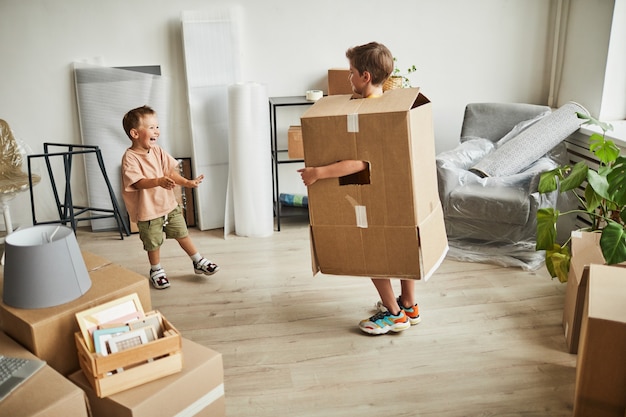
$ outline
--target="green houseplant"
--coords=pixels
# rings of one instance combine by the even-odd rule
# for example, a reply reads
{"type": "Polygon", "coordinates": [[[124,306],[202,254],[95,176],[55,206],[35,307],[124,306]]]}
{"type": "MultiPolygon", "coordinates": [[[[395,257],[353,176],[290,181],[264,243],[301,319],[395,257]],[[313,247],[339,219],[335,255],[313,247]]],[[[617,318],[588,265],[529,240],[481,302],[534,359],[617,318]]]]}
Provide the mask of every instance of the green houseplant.
{"type": "Polygon", "coordinates": [[[388,80],[385,82],[384,89],[387,90],[395,88],[411,88],[411,83],[408,75],[417,71],[416,65],[411,65],[404,74],[397,64],[397,58],[395,57],[393,58],[394,64],[394,68],[392,73],[388,80]]]}
{"type": "Polygon", "coordinates": [[[578,162],[572,167],[568,165],[543,173],[540,178],[538,189],[540,193],[548,193],[558,189],[560,193],[572,192],[578,200],[581,208],[561,213],[553,208],[544,208],[537,211],[537,237],[536,250],[545,250],[546,266],[552,277],[556,277],[562,282],[566,282],[571,258],[568,241],[562,244],[556,243],[557,229],[556,224],[559,216],[584,214],[588,217],[590,225],[585,231],[601,233],[600,246],[607,264],[616,264],[626,261],[626,157],[620,155],[620,150],[613,141],[606,138],[606,132],[613,129],[611,125],[582,113],[577,113],[578,118],[584,120],[582,124],[597,125],[603,133],[593,133],[590,137],[589,149],[599,161],[598,169],[594,169],[584,161],[578,162]],[[576,191],[580,187],[584,187],[584,198],[580,197],[576,191]]]}

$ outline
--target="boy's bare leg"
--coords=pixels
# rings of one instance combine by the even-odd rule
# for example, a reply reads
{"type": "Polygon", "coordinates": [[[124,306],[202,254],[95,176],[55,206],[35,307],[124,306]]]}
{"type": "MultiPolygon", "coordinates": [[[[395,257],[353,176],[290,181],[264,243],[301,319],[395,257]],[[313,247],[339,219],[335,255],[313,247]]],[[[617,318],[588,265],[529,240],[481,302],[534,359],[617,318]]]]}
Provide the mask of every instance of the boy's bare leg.
{"type": "Polygon", "coordinates": [[[181,247],[190,257],[198,253],[198,251],[189,235],[183,238],[178,238],[176,239],[181,247]]]}
{"type": "Polygon", "coordinates": [[[158,247],[157,249],[156,249],[152,251],[147,251],[150,264],[151,265],[158,265],[160,262],[160,251],[158,247]]]}
{"type": "Polygon", "coordinates": [[[415,292],[416,292],[415,288],[416,286],[414,280],[401,280],[401,296],[400,300],[404,307],[409,308],[416,304],[415,299],[415,292]]]}
{"type": "Polygon", "coordinates": [[[382,302],[384,306],[388,309],[391,314],[395,315],[399,314],[400,310],[400,306],[398,306],[391,282],[391,280],[387,278],[372,278],[372,282],[373,282],[378,292],[382,302]]]}

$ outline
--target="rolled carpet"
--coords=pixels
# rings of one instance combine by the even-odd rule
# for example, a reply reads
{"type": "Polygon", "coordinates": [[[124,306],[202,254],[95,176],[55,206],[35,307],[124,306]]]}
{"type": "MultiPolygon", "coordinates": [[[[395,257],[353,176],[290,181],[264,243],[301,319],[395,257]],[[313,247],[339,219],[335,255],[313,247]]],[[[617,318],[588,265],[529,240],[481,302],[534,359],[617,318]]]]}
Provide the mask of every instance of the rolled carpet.
{"type": "Polygon", "coordinates": [[[578,129],[582,122],[577,116],[577,112],[589,114],[587,110],[579,104],[574,102],[569,102],[521,132],[515,137],[506,142],[477,163],[469,170],[483,177],[498,177],[516,174],[537,160],[578,129]]]}

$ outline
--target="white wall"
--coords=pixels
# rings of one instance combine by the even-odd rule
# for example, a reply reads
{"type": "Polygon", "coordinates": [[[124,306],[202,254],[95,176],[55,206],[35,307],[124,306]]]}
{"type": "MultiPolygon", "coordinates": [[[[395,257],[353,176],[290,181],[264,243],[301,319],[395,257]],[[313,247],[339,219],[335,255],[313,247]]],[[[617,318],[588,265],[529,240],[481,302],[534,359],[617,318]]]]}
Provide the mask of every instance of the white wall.
{"type": "MultiPolygon", "coordinates": [[[[205,9],[234,3],[242,9],[242,49],[243,81],[265,82],[270,96],[299,95],[312,88],[326,89],[325,78],[328,67],[346,67],[344,52],[347,47],[375,40],[385,43],[399,60],[400,68],[415,64],[419,70],[412,79],[433,102],[437,152],[450,149],[457,143],[464,106],[470,101],[504,101],[546,104],[548,95],[552,38],[553,1],[541,0],[396,0],[392,3],[369,0],[352,1],[250,0],[223,2],[204,0],[28,0],[0,0],[0,118],[7,120],[18,137],[37,152],[42,152],[41,142],[81,143],[71,65],[78,60],[97,62],[108,66],[161,65],[163,74],[171,81],[171,116],[168,122],[175,137],[170,138],[175,156],[190,156],[190,141],[180,23],[181,11],[205,9]]],[[[14,222],[24,224],[32,222],[27,195],[12,202],[14,222]]],[[[75,199],[84,197],[84,183],[80,178],[74,187],[75,199]]],[[[37,209],[39,219],[54,211],[42,206],[37,209]]]]}
{"type": "Polygon", "coordinates": [[[626,0],[570,0],[567,9],[566,35],[562,35],[567,40],[563,49],[563,68],[559,81],[558,106],[570,100],[580,101],[592,115],[606,121],[622,120],[626,118],[626,54],[626,0]]]}

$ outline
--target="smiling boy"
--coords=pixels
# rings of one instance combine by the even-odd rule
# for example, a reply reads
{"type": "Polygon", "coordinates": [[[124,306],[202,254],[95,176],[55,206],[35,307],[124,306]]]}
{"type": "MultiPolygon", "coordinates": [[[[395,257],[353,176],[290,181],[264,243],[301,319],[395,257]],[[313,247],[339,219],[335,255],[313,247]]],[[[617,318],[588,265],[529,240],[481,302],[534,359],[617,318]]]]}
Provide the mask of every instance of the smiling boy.
{"type": "Polygon", "coordinates": [[[178,162],[156,143],[160,133],[156,112],[148,106],[143,106],[127,112],[122,121],[123,127],[132,144],[125,152],[122,159],[123,198],[131,221],[137,223],[140,238],[147,253],[151,267],[149,274],[152,285],[158,289],[168,288],[170,284],[160,262],[160,248],[163,243],[163,237],[176,239],[180,246],[190,256],[196,274],[212,275],[219,270],[218,266],[200,255],[191,239],[180,207],[175,197],[174,186],[179,185],[189,188],[197,188],[203,179],[203,174],[192,180],[182,177],[178,171],[178,162]]]}

